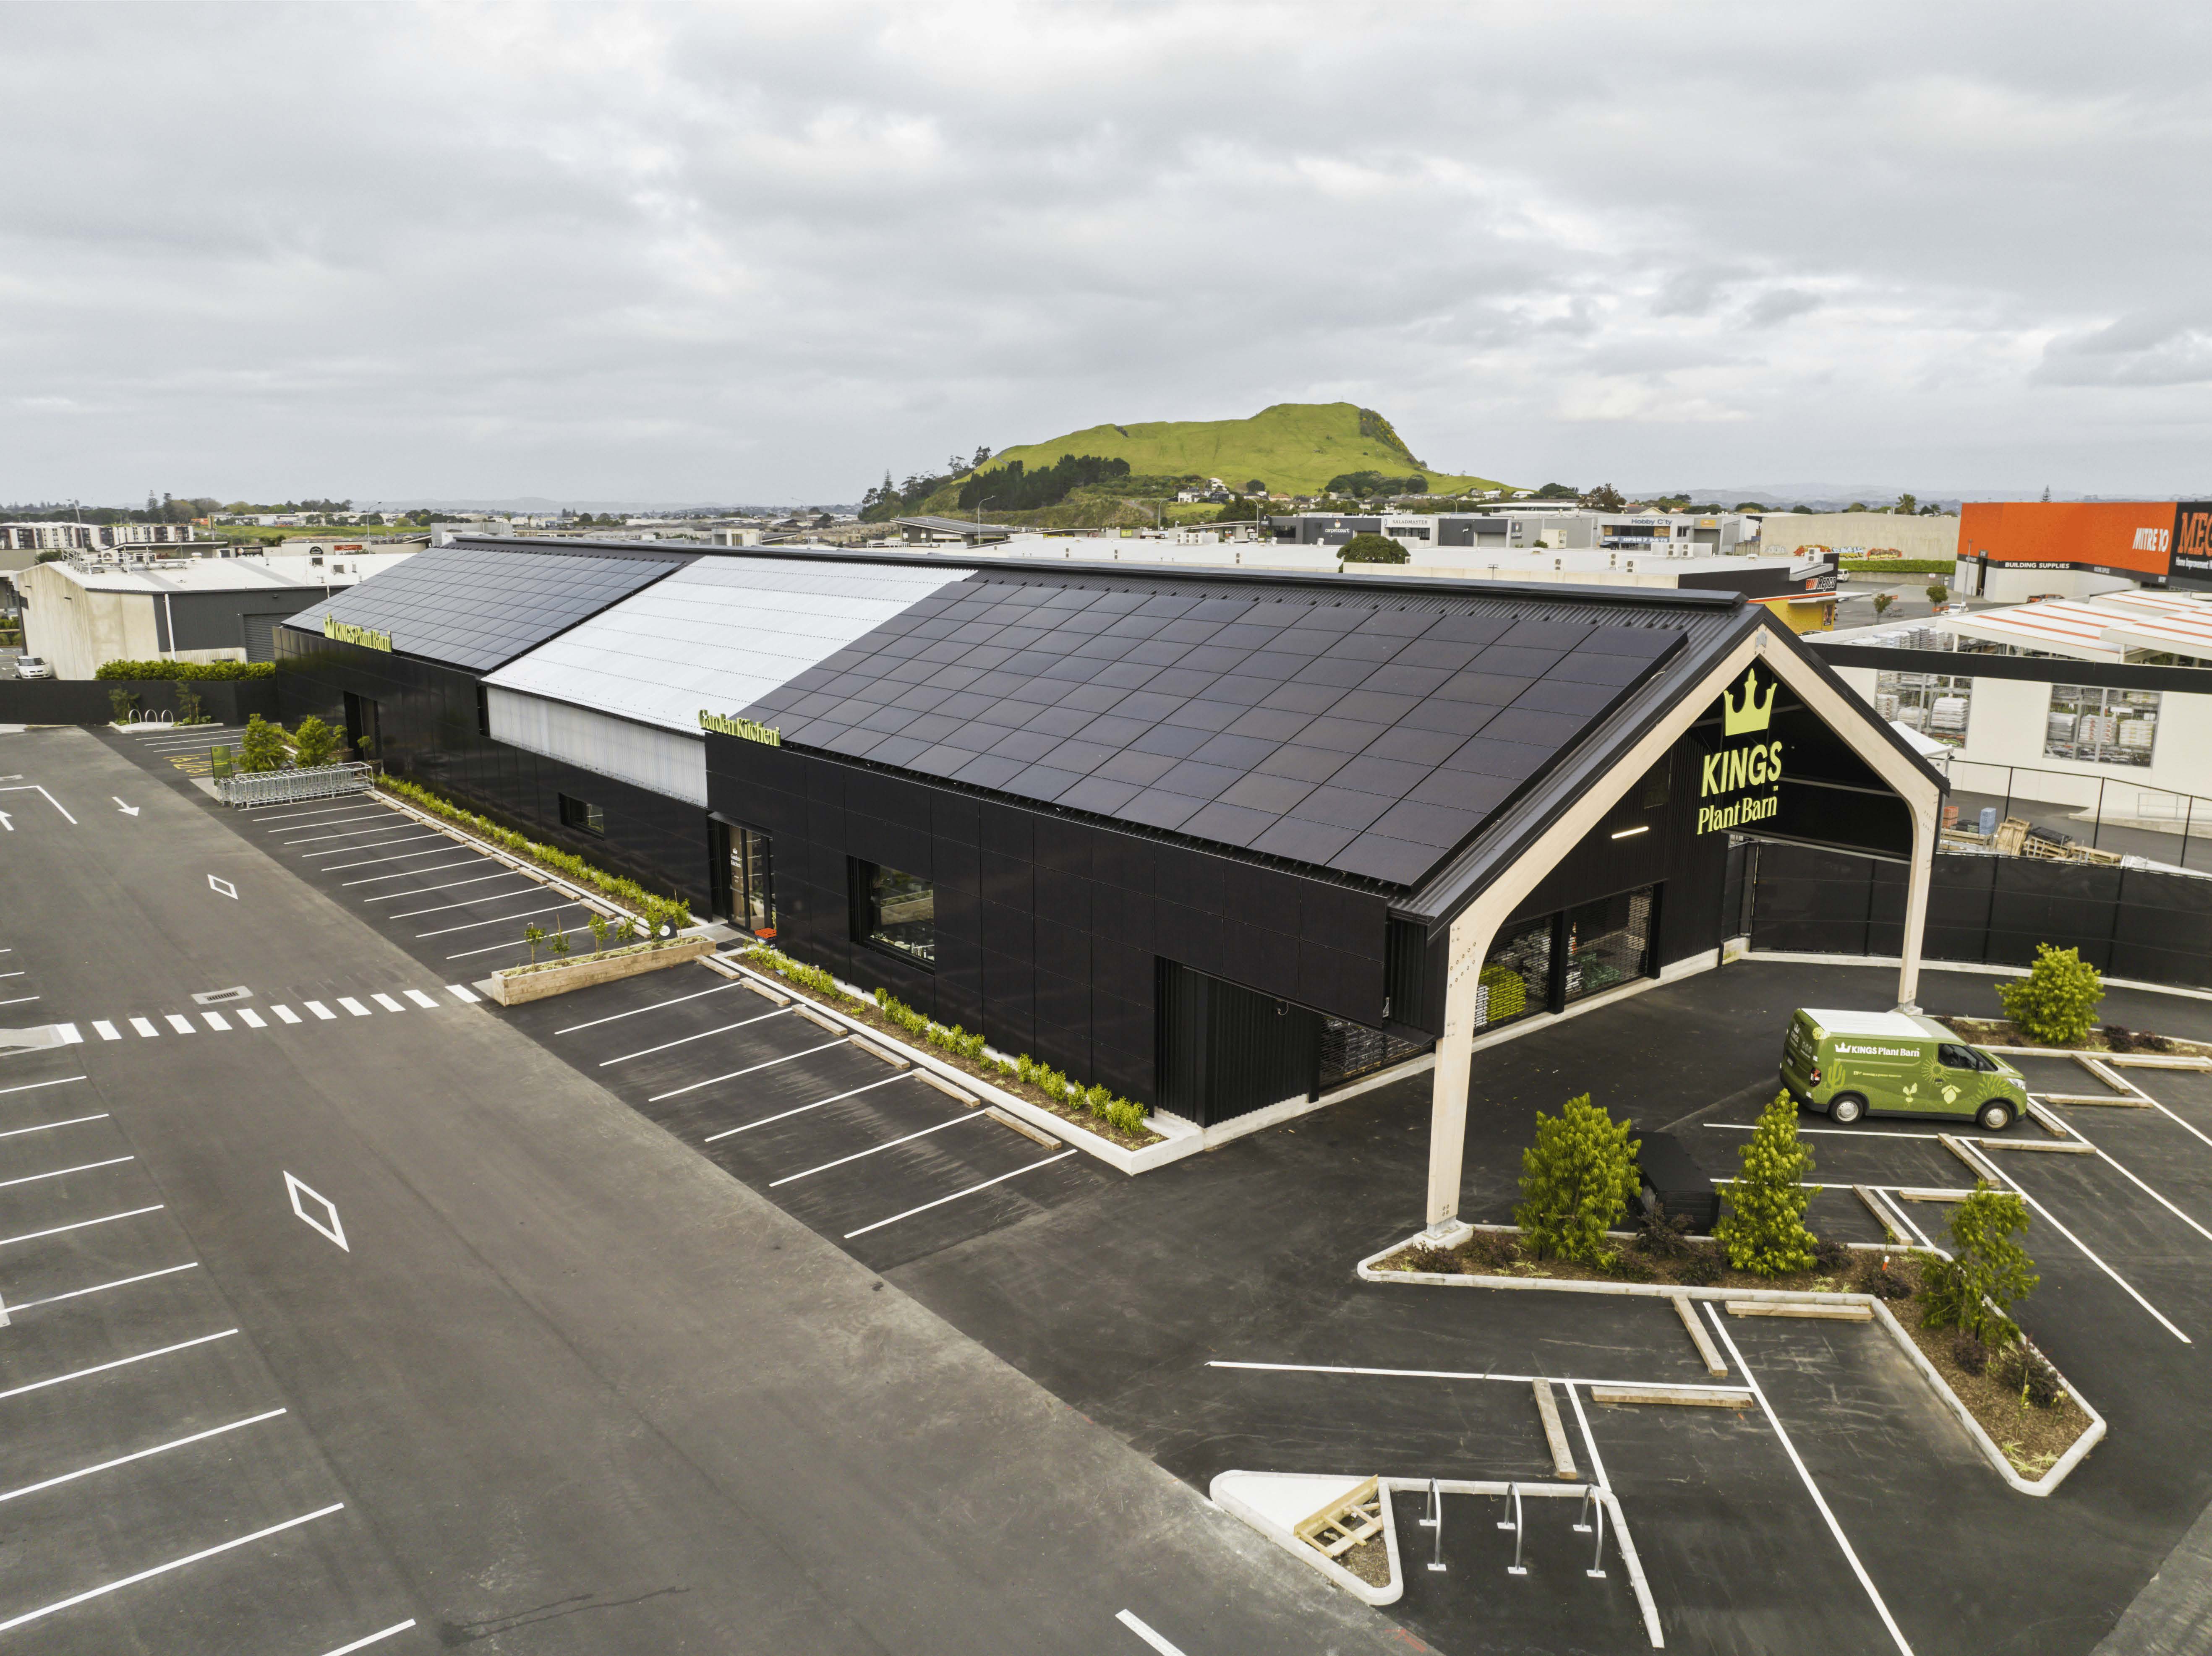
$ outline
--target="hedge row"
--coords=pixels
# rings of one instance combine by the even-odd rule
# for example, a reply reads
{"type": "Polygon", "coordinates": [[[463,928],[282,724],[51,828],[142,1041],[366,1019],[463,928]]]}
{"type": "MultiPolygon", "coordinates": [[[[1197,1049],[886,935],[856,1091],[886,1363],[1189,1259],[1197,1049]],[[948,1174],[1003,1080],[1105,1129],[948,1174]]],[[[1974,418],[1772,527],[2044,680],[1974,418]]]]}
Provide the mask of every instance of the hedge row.
{"type": "Polygon", "coordinates": [[[632,880],[601,870],[568,851],[529,839],[402,778],[381,777],[377,785],[425,810],[467,828],[495,844],[558,871],[596,890],[640,916],[652,927],[666,919],[680,930],[694,924],[686,899],[659,896],[632,880]]]}
{"type": "Polygon", "coordinates": [[[1839,560],[1839,572],[1888,574],[1953,574],[1955,569],[1955,559],[1850,559],[1839,560]]]}
{"type": "MultiPolygon", "coordinates": [[[[937,1022],[878,988],[874,992],[875,1005],[887,1020],[922,1041],[975,1065],[1015,1077],[1050,1096],[1065,1099],[1128,1136],[1142,1138],[1147,1131],[1143,1106],[1117,1096],[1102,1086],[1080,1087],[1059,1071],[1023,1054],[1006,1061],[986,1052],[984,1034],[937,1022]]],[[[834,1002],[855,1003],[828,972],[804,964],[763,943],[749,950],[787,979],[834,1002]]]]}
{"type": "Polygon", "coordinates": [[[101,680],[154,681],[204,680],[220,681],[264,679],[275,676],[275,664],[224,661],[202,663],[167,660],[119,660],[105,663],[96,670],[95,677],[101,680]]]}

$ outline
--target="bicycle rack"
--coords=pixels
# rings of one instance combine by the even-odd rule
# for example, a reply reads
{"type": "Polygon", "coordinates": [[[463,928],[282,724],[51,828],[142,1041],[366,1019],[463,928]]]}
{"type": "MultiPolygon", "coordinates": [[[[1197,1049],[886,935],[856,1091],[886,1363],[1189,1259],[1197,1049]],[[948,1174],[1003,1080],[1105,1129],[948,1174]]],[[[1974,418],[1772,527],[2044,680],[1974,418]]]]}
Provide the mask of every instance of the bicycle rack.
{"type": "Polygon", "coordinates": [[[1508,1495],[1512,1505],[1513,1518],[1510,1524],[1501,1524],[1500,1528],[1512,1528],[1516,1538],[1514,1562],[1507,1569],[1510,1575],[1522,1576],[1529,1574],[1522,1561],[1524,1519],[1519,1483],[1508,1484],[1508,1495]]]}
{"type": "Polygon", "coordinates": [[[1586,1486],[1579,1520],[1572,1527],[1577,1532],[1591,1533],[1594,1526],[1589,1520],[1590,1509],[1595,1505],[1596,1547],[1592,1566],[1584,1573],[1591,1579],[1606,1579],[1606,1571],[1601,1568],[1604,1543],[1605,1505],[1595,1485],[1586,1486]]]}
{"type": "Polygon", "coordinates": [[[1445,1573],[1448,1568],[1442,1559],[1442,1550],[1443,1530],[1440,1489],[1437,1479],[1431,1477],[1430,1483],[1427,1515],[1419,1521],[1424,1526],[1432,1527],[1435,1532],[1432,1559],[1426,1567],[1431,1572],[1445,1573]]]}

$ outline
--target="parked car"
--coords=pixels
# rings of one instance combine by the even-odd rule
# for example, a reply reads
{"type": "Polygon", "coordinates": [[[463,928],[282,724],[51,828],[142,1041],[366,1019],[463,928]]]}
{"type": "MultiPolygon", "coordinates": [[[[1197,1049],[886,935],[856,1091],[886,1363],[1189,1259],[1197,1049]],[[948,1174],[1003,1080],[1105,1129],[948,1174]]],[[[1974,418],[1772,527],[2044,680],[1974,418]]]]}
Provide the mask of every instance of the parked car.
{"type": "Polygon", "coordinates": [[[54,676],[52,668],[40,658],[27,655],[17,658],[15,664],[15,676],[20,679],[52,679],[54,676]]]}
{"type": "Polygon", "coordinates": [[[1966,1041],[1937,1021],[1915,1014],[1800,1008],[1792,1016],[1780,1068],[1781,1083],[1802,1107],[1823,1111],[1840,1125],[1872,1114],[1969,1118],[1988,1131],[2002,1131],[2027,1111],[2024,1077],[1997,1056],[1966,1041]]]}

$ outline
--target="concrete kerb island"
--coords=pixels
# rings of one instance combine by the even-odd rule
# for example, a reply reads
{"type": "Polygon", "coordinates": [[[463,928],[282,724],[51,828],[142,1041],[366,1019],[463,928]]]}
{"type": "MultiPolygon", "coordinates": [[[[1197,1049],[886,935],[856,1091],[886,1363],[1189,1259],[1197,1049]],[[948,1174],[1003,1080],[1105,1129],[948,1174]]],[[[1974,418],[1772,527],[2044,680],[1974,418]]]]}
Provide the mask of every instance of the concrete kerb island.
{"type": "MultiPolygon", "coordinates": [[[[2040,1479],[2024,1478],[1882,1301],[1871,1295],[1853,1293],[1693,1287],[1673,1284],[1557,1281],[1537,1278],[1378,1270],[1376,1263],[1415,1245],[1435,1245],[1430,1232],[1421,1230],[1358,1261],[1357,1274],[1365,1282],[1436,1287],[1528,1290],[1761,1303],[1865,1307],[1944,1401],[2008,1485],[2022,1495],[2048,1497],[2109,1430],[2105,1418],[2061,1373],[2058,1377],[2066,1392],[2088,1417],[2091,1424],[2040,1479]]],[[[1881,1244],[1853,1245],[1883,1251],[1906,1252],[1881,1244]]],[[[1472,1226],[1468,1229],[1510,1231],[1516,1227],[1472,1226]]]]}
{"type": "Polygon", "coordinates": [[[513,1006],[622,979],[669,968],[713,954],[714,945],[709,938],[700,936],[684,936],[671,939],[659,939],[602,955],[592,955],[568,962],[552,961],[501,970],[485,980],[499,1004],[513,1006]]]}

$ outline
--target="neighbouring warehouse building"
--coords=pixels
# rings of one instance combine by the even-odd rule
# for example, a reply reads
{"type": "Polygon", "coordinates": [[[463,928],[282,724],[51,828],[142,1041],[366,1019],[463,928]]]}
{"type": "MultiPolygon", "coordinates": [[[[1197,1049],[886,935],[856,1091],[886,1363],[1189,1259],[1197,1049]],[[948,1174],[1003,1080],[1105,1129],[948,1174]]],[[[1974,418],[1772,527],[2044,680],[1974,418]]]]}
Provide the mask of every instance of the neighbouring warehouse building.
{"type": "Polygon", "coordinates": [[[463,539],[338,594],[278,629],[283,717],[322,714],[388,767],[719,914],[838,974],[1206,1127],[1324,1095],[1350,1077],[1439,1046],[1431,1219],[1451,1217],[1471,1049],[1509,1024],[1564,1016],[1711,962],[1738,927],[1731,845],[1747,836],[1841,850],[1901,864],[1911,893],[1901,1001],[1912,999],[1942,779],[1776,619],[1739,593],[1473,584],[1409,575],[1135,567],[921,555],[463,539]]]}

